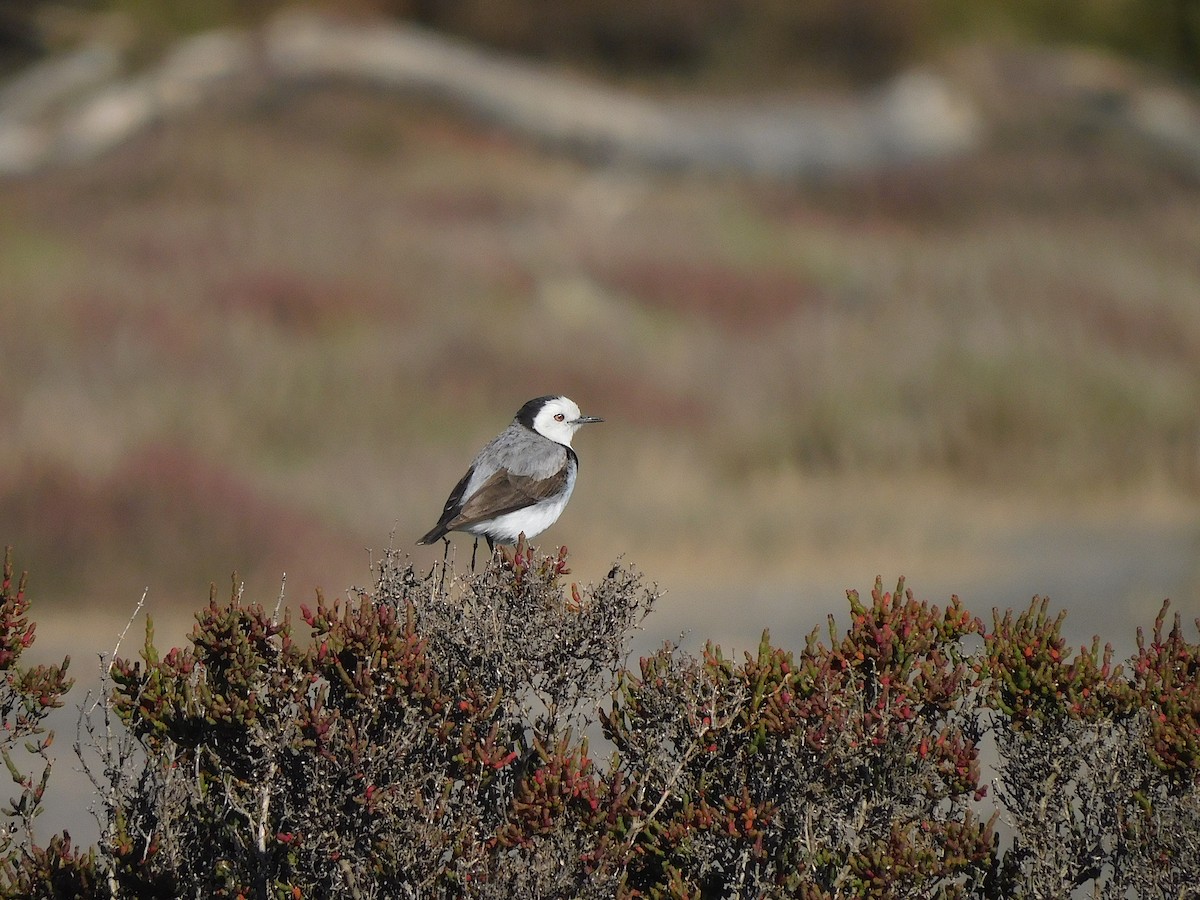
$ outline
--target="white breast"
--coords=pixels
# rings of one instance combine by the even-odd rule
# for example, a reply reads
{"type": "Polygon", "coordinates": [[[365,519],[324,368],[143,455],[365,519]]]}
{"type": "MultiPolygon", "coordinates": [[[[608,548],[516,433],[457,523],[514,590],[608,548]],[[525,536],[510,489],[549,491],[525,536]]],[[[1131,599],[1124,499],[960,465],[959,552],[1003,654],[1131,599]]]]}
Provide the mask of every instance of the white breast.
{"type": "Polygon", "coordinates": [[[506,544],[514,544],[521,533],[530,539],[548,529],[561,515],[572,493],[576,477],[576,467],[571,465],[565,488],[561,494],[526,508],[502,515],[490,520],[477,523],[464,529],[470,533],[481,536],[489,536],[496,542],[506,544]]]}

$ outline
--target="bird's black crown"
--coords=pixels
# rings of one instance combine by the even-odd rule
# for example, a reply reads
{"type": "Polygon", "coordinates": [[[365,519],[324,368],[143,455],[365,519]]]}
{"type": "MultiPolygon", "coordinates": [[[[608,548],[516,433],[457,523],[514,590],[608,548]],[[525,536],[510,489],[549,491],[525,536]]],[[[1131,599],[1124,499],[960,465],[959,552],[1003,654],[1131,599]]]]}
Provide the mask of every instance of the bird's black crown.
{"type": "Polygon", "coordinates": [[[546,395],[532,399],[525,403],[517,413],[515,418],[519,423],[532,430],[534,426],[534,421],[536,416],[546,403],[552,400],[557,399],[559,395],[546,395]]]}

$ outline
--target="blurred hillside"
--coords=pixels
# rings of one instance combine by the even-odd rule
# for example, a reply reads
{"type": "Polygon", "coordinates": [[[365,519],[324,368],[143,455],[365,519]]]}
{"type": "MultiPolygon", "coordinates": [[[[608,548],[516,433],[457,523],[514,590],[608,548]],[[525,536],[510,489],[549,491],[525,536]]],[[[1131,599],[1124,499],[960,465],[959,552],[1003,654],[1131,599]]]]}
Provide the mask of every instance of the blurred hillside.
{"type": "MultiPolygon", "coordinates": [[[[1032,3],[1006,6],[1005,41],[954,43],[1000,14],[944,15],[936,4],[767,4],[762,19],[735,3],[665,4],[654,22],[632,4],[584,4],[570,23],[551,4],[494,5],[425,3],[385,8],[532,54],[661,97],[700,84],[704,98],[848,91],[923,58],[966,94],[987,119],[987,139],[968,154],[806,180],[719,175],[600,163],[536,144],[446,105],[332,80],[261,91],[239,84],[180,116],[162,119],[95,160],[0,181],[0,543],[12,543],[45,604],[76,617],[83,606],[122,619],[146,585],[156,606],[186,614],[236,568],[253,598],[274,599],[285,571],[290,599],[369,580],[370,549],[408,545],[428,527],[469,458],[529,397],[560,390],[609,423],[580,437],[581,479],[573,504],[544,541],[569,544],[585,581],[622,553],[681,598],[670,627],[739,638],[765,624],[807,630],[794,590],[818,605],[879,572],[939,590],[993,588],[1007,605],[1081,578],[1078,596],[1153,611],[1169,588],[1186,613],[1196,607],[1200,439],[1200,179],[1193,165],[1124,126],[1122,97],[1162,79],[1112,55],[1014,43],[1038,32],[1032,3]],[[620,14],[638,51],[597,36],[620,14]],[[767,33],[786,46],[743,66],[767,33]],[[662,30],[687,45],[673,50],[651,39],[662,30]],[[713,44],[729,23],[742,46],[713,44]],[[771,595],[752,615],[744,608],[756,591],[771,595]]],[[[273,4],[143,4],[113,3],[124,19],[80,17],[65,3],[23,32],[31,53],[78,28],[120,29],[149,59],[178,32],[265,16],[273,4]]],[[[1082,34],[1117,46],[1143,32],[1114,26],[1134,5],[1102,4],[1111,20],[1066,3],[1046,34],[1076,17],[1082,34]]],[[[1174,36],[1127,49],[1185,69],[1173,46],[1192,33],[1182,24],[1174,36]]],[[[1186,14],[1188,3],[1139,5],[1186,14]]]]}

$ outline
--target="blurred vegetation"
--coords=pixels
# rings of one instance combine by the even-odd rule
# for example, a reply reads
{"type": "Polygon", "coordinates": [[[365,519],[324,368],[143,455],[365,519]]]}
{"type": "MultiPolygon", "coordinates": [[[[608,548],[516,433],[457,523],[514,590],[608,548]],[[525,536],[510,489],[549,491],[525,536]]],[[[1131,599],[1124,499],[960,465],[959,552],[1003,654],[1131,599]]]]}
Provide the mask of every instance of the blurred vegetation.
{"type": "Polygon", "coordinates": [[[415,538],[474,448],[530,396],[561,388],[622,426],[587,437],[582,487],[559,540],[614,540],[651,558],[680,542],[698,553],[712,541],[789,552],[772,535],[798,533],[805,508],[790,477],[872,475],[894,481],[931,474],[1012,494],[1092,499],[1156,485],[1189,497],[1200,493],[1200,268],[1200,187],[1194,178],[1094,127],[1082,134],[1061,111],[1011,102],[1012,113],[1059,124],[1020,132],[971,157],[811,184],[762,183],[599,168],[545,154],[451,116],[349,89],[327,88],[248,108],[214,108],[161,126],[95,163],[8,181],[0,189],[0,382],[0,462],[0,519],[60,596],[97,587],[97,569],[120,567],[108,597],[152,584],[169,597],[236,567],[263,591],[283,572],[303,586],[341,564],[347,583],[360,572],[361,550],[395,529],[401,543],[415,538]]]}
{"type": "MultiPolygon", "coordinates": [[[[305,584],[395,528],[401,542],[420,527],[401,499],[442,500],[470,450],[527,397],[562,388],[627,428],[590,441],[575,535],[607,534],[647,555],[717,541],[777,549],[804,513],[790,477],[869,475],[895,481],[932,474],[1005,492],[1074,497],[1155,486],[1177,495],[1200,495],[1200,269],[1200,191],[1194,174],[1045,95],[1033,53],[986,58],[974,69],[1026,74],[976,92],[1003,112],[1003,132],[979,155],[801,185],[604,169],[552,156],[440,111],[331,86],[164,123],[94,164],[11,180],[0,186],[0,417],[0,515],[61,597],[104,583],[104,599],[150,582],[169,597],[231,568],[305,584]],[[621,484],[632,468],[638,489],[589,493],[586,485],[621,484]]],[[[345,14],[403,16],[514,51],[628,78],[711,87],[868,83],[953,41],[1085,41],[1195,72],[1196,0],[1031,3],[870,2],[516,2],[359,0],[334,6],[345,14]]],[[[0,0],[0,52],[25,61],[109,22],[135,35],[147,56],[177,34],[270,16],[281,3],[128,0],[26,3],[0,0]]]]}
{"type": "MultiPolygon", "coordinates": [[[[635,0],[587,0],[569,4],[548,0],[353,0],[349,3],[320,0],[315,5],[350,14],[381,14],[412,20],[506,50],[621,74],[699,77],[711,84],[769,84],[782,77],[794,76],[859,83],[878,79],[949,40],[1012,37],[1025,41],[1081,43],[1106,48],[1192,76],[1200,75],[1200,2],[1193,0],[1022,0],[955,2],[951,0],[757,0],[671,0],[650,4],[635,0]]],[[[257,20],[288,4],[282,0],[67,0],[0,0],[0,55],[27,52],[45,38],[50,18],[61,24],[63,11],[116,12],[135,22],[142,39],[158,43],[177,33],[257,20]]]]}

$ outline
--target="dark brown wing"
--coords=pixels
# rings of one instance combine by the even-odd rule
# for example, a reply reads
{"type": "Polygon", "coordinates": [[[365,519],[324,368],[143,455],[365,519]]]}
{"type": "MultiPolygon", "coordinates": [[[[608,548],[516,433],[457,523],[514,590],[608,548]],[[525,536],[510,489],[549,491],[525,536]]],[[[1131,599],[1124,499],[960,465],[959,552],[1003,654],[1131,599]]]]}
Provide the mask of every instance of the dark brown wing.
{"type": "Polygon", "coordinates": [[[418,545],[429,544],[444,536],[450,529],[450,523],[457,514],[465,488],[474,471],[474,467],[471,467],[458,482],[450,494],[445,504],[443,512],[437,524],[425,535],[417,541],[418,545]]]}
{"type": "Polygon", "coordinates": [[[458,515],[447,523],[447,530],[459,529],[525,508],[559,493],[565,488],[568,476],[568,465],[553,475],[543,479],[514,474],[506,469],[500,469],[487,479],[462,507],[458,515]]]}

